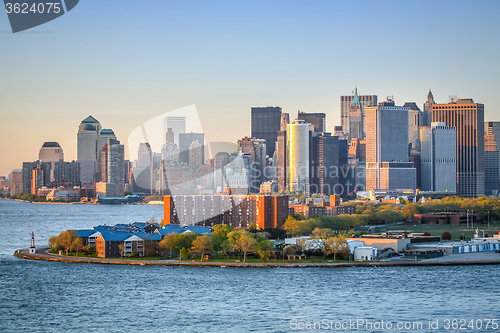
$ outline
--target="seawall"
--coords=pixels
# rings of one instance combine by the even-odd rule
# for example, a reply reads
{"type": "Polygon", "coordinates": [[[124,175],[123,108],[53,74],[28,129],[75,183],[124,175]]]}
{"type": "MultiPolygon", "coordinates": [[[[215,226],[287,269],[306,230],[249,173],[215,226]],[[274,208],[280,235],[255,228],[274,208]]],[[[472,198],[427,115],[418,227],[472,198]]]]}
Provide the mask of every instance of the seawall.
{"type": "Polygon", "coordinates": [[[69,257],[51,254],[47,253],[48,248],[38,248],[34,254],[30,254],[28,249],[21,249],[16,251],[14,255],[19,258],[24,259],[50,261],[76,263],[110,264],[117,265],[181,266],[212,267],[251,267],[268,268],[283,267],[296,268],[319,267],[325,268],[346,267],[392,267],[415,266],[444,266],[467,265],[495,265],[500,264],[500,254],[493,252],[491,258],[481,260],[463,257],[461,260],[449,260],[445,257],[436,258],[431,260],[415,261],[380,261],[329,263],[260,263],[222,262],[182,262],[174,260],[147,260],[119,258],[121,259],[69,257]]]}

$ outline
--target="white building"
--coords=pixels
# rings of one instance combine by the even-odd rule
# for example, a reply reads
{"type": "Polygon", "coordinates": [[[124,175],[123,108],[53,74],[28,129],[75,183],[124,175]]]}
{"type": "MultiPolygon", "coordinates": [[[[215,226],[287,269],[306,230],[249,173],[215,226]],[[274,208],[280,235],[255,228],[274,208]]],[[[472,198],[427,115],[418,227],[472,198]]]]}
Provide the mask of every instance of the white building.
{"type": "Polygon", "coordinates": [[[421,190],[426,191],[443,191],[456,192],[457,168],[457,133],[455,127],[449,127],[443,122],[432,122],[430,127],[422,127],[420,131],[421,151],[421,190]]]}
{"type": "Polygon", "coordinates": [[[302,120],[294,120],[293,123],[288,125],[287,137],[289,158],[289,167],[287,171],[290,175],[286,178],[289,179],[289,189],[293,192],[304,192],[309,194],[309,134],[309,130],[310,126],[302,120]]]}
{"type": "Polygon", "coordinates": [[[357,261],[371,261],[376,260],[378,259],[377,254],[377,248],[373,247],[356,247],[354,251],[354,260],[357,261]]]}

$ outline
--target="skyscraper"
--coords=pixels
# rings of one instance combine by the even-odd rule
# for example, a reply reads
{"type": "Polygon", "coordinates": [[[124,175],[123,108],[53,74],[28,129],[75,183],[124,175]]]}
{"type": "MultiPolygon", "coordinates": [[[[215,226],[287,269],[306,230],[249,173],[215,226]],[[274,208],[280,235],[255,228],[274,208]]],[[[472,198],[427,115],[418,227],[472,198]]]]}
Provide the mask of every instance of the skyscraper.
{"type": "Polygon", "coordinates": [[[169,116],[164,119],[164,136],[162,137],[166,138],[166,135],[168,131],[168,128],[171,128],[174,135],[174,139],[173,143],[177,144],[179,147],[179,134],[185,133],[186,131],[186,117],[184,116],[169,116]]]}
{"type": "Polygon", "coordinates": [[[254,138],[266,140],[266,155],[272,157],[275,151],[275,145],[279,130],[280,132],[282,119],[281,116],[283,110],[279,107],[251,107],[251,136],[254,138]]]}
{"type": "Polygon", "coordinates": [[[89,116],[81,122],[77,136],[77,160],[80,164],[81,170],[81,180],[82,186],[93,186],[97,169],[98,151],[98,140],[101,129],[100,123],[92,116],[89,116]]]}
{"type": "Polygon", "coordinates": [[[329,133],[312,133],[313,160],[311,174],[311,193],[320,193],[326,195],[335,194],[338,189],[340,191],[341,187],[336,185],[339,184],[339,172],[335,173],[335,170],[339,171],[339,142],[338,137],[333,136],[329,133]]]}
{"type": "MultiPolygon", "coordinates": [[[[276,154],[277,161],[274,162],[277,166],[276,174],[278,183],[278,192],[287,190],[288,186],[288,180],[287,176],[288,168],[288,159],[287,136],[287,131],[283,130],[278,132],[278,136],[276,146],[276,154]]],[[[288,128],[289,124],[286,125],[288,128]]]]}
{"type": "Polygon", "coordinates": [[[432,105],[432,114],[433,122],[445,122],[448,127],[456,127],[457,131],[457,192],[459,196],[466,197],[478,197],[484,195],[485,176],[484,161],[484,104],[476,103],[471,99],[458,99],[457,101],[445,104],[436,104],[432,105]]]}
{"type": "Polygon", "coordinates": [[[357,95],[357,86],[353,95],[340,96],[341,106],[341,125],[343,130],[345,134],[349,134],[350,126],[350,111],[351,105],[355,97],[358,96],[359,101],[361,105],[362,111],[363,133],[366,133],[366,121],[364,109],[369,106],[377,106],[377,95],[357,95]]]}
{"type": "MultiPolygon", "coordinates": [[[[497,122],[485,122],[485,130],[484,128],[485,135],[489,133],[492,133],[494,137],[495,142],[497,146],[497,149],[500,149],[500,122],[496,121],[497,122]]],[[[500,169],[499,171],[499,180],[500,178],[500,169]]],[[[499,166],[500,164],[500,156],[499,158],[499,166]]],[[[486,145],[485,147],[485,152],[486,150],[486,145]]]]}
{"type": "Polygon", "coordinates": [[[64,159],[63,149],[60,146],[58,142],[45,142],[42,146],[39,153],[39,160],[43,161],[44,162],[56,162],[63,161],[64,159]]]}
{"type": "Polygon", "coordinates": [[[394,102],[390,100],[386,102],[379,103],[379,105],[365,108],[367,130],[366,137],[367,145],[366,190],[383,189],[416,189],[416,171],[412,162],[408,162],[409,153],[408,150],[408,107],[403,107],[395,106],[394,102]]]}
{"type": "Polygon", "coordinates": [[[360,139],[360,140],[365,138],[364,127],[363,125],[364,117],[363,109],[361,103],[357,94],[357,87],[355,93],[355,94],[350,106],[349,115],[349,140],[356,139],[360,139]]]}
{"type": "Polygon", "coordinates": [[[204,133],[195,133],[191,132],[189,133],[183,133],[179,134],[179,162],[187,165],[190,163],[189,158],[189,148],[192,143],[196,140],[202,147],[202,159],[204,162],[204,147],[205,149],[204,133]]]}
{"type": "Polygon", "coordinates": [[[96,191],[100,196],[107,197],[124,197],[125,178],[124,171],[125,171],[124,162],[124,146],[117,139],[108,138],[106,143],[101,151],[100,156],[101,182],[96,184],[96,191]]]}
{"type": "Polygon", "coordinates": [[[431,91],[431,89],[429,89],[429,91],[426,102],[424,104],[423,109],[422,122],[422,126],[431,126],[431,122],[433,121],[432,112],[432,107],[435,103],[433,95],[431,91]]]}
{"type": "Polygon", "coordinates": [[[406,102],[402,107],[409,107],[408,116],[408,143],[414,146],[418,146],[418,142],[420,134],[420,128],[422,125],[423,113],[414,102],[406,102]]]}
{"type": "Polygon", "coordinates": [[[309,123],[313,125],[313,132],[318,132],[322,133],[326,131],[326,114],[324,113],[312,113],[300,112],[299,110],[297,119],[306,121],[305,122],[305,123],[309,123]]]}
{"type": "Polygon", "coordinates": [[[488,125],[485,128],[485,135],[484,139],[485,145],[485,194],[490,195],[497,195],[499,192],[499,171],[500,167],[499,158],[499,153],[496,135],[494,132],[494,123],[484,123],[488,125]]]}
{"type": "Polygon", "coordinates": [[[455,127],[447,127],[445,123],[441,122],[433,122],[430,127],[426,126],[422,127],[420,131],[421,156],[421,190],[425,191],[456,192],[456,157],[457,132],[455,127]]]}
{"type": "Polygon", "coordinates": [[[303,192],[309,194],[310,192],[309,184],[310,180],[309,181],[310,171],[309,173],[310,160],[309,139],[310,125],[301,120],[293,120],[293,123],[288,125],[287,137],[288,155],[288,159],[289,163],[288,168],[288,179],[290,192],[303,192]]]}
{"type": "Polygon", "coordinates": [[[214,169],[214,190],[217,192],[223,192],[224,188],[226,187],[226,183],[224,171],[224,167],[229,163],[229,153],[225,152],[220,152],[215,155],[214,169]]]}

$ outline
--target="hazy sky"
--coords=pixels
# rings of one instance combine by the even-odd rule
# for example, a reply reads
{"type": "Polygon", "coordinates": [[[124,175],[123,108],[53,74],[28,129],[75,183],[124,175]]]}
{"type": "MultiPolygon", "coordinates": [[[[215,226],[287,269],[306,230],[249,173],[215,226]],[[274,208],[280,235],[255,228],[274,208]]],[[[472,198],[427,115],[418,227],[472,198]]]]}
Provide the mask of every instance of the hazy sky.
{"type": "Polygon", "coordinates": [[[80,121],[90,114],[99,120],[104,128],[112,128],[124,145],[134,128],[163,113],[192,104],[196,105],[208,141],[233,142],[250,133],[250,107],[255,106],[280,106],[294,118],[297,111],[326,112],[328,130],[339,124],[340,95],[350,94],[357,84],[359,94],[377,94],[380,100],[391,94],[399,106],[408,101],[415,101],[421,108],[431,83],[436,102],[447,102],[450,94],[485,104],[485,120],[500,120],[500,19],[500,1],[304,1],[250,1],[82,0],[72,11],[49,23],[20,33],[12,34],[6,13],[0,13],[0,113],[2,117],[0,155],[0,175],[7,175],[13,168],[22,168],[22,162],[35,160],[44,141],[58,141],[64,150],[66,160],[76,159],[76,135],[80,121]]]}

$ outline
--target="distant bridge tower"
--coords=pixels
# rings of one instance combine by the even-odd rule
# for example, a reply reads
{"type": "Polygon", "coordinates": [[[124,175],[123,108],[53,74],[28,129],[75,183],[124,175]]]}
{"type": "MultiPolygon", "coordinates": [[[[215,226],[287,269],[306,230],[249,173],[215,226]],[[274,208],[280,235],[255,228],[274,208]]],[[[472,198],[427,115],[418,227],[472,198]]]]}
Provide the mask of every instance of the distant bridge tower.
{"type": "Polygon", "coordinates": [[[35,252],[35,246],[34,233],[33,231],[30,233],[31,237],[31,245],[29,249],[29,253],[32,254],[36,253],[35,252]]]}

